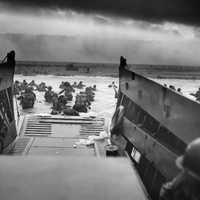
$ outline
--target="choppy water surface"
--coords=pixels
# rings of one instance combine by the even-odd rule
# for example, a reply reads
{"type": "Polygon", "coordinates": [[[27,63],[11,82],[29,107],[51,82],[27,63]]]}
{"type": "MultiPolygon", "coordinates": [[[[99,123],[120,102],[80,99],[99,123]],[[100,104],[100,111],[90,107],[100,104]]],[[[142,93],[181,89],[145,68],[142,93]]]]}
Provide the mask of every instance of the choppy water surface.
{"type": "MultiPolygon", "coordinates": [[[[28,81],[34,80],[38,84],[43,81],[48,85],[52,86],[54,91],[59,92],[60,90],[59,86],[62,81],[67,81],[71,83],[76,82],[82,81],[87,86],[92,86],[96,83],[97,89],[95,93],[95,100],[92,104],[91,109],[88,114],[89,115],[91,114],[107,118],[111,117],[114,111],[116,103],[116,99],[114,97],[114,92],[113,88],[109,88],[108,85],[114,81],[118,86],[118,78],[109,77],[105,77],[71,76],[66,76],[44,75],[30,76],[16,75],[15,80],[23,81],[24,79],[28,81]]],[[[169,79],[155,79],[153,80],[161,84],[173,85],[177,88],[181,88],[184,95],[191,99],[195,99],[189,94],[195,92],[200,86],[200,80],[191,80],[169,79]]],[[[18,106],[20,114],[33,113],[50,113],[51,109],[51,105],[44,101],[44,92],[40,92],[36,91],[37,99],[33,109],[22,110],[18,101],[18,106]]],[[[75,96],[81,90],[76,90],[75,96]]],[[[16,101],[15,104],[16,106],[16,101]]]]}
{"type": "MultiPolygon", "coordinates": [[[[48,86],[52,86],[53,90],[56,92],[62,91],[59,87],[60,83],[63,81],[67,81],[71,83],[72,85],[76,80],[76,82],[83,81],[83,83],[87,86],[92,86],[95,84],[97,88],[97,90],[95,93],[95,100],[92,104],[91,109],[88,114],[92,114],[103,117],[107,118],[111,117],[114,111],[116,103],[116,99],[114,98],[115,94],[113,88],[109,88],[108,85],[112,83],[113,80],[118,86],[118,78],[108,77],[75,76],[63,76],[47,75],[27,76],[19,75],[15,75],[15,80],[23,81],[25,79],[29,83],[32,79],[33,80],[38,84],[41,82],[46,82],[47,87],[48,86]]],[[[45,102],[44,97],[44,92],[41,92],[35,91],[37,99],[36,101],[33,109],[22,110],[22,109],[18,102],[17,101],[20,114],[33,113],[50,113],[51,111],[51,104],[45,102]]],[[[82,90],[76,90],[74,96],[82,90]]],[[[75,100],[75,97],[72,99],[75,100]]],[[[16,101],[15,104],[16,106],[16,101]]]]}
{"type": "Polygon", "coordinates": [[[193,100],[195,100],[195,97],[191,96],[190,93],[195,93],[198,89],[200,86],[200,80],[184,79],[152,79],[155,81],[161,84],[162,85],[167,84],[167,86],[172,85],[174,85],[176,89],[179,88],[181,88],[183,95],[193,100]]]}

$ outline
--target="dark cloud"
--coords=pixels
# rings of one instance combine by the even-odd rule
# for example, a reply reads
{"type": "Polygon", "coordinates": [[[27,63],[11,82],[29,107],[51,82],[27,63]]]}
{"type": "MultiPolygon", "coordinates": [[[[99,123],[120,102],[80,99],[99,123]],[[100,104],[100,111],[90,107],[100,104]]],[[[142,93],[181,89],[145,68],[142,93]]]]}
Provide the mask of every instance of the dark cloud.
{"type": "Polygon", "coordinates": [[[10,49],[14,49],[16,52],[16,56],[17,60],[26,60],[49,61],[67,61],[90,62],[113,62],[118,63],[120,55],[124,55],[127,59],[129,63],[152,64],[179,65],[200,65],[200,56],[193,56],[200,54],[200,41],[196,40],[192,42],[184,41],[180,42],[174,41],[169,42],[157,41],[153,41],[133,40],[121,38],[116,39],[114,38],[104,38],[98,39],[94,36],[87,37],[75,36],[44,35],[18,34],[13,34],[0,34],[0,56],[2,59],[10,49]]]}
{"type": "Polygon", "coordinates": [[[198,3],[198,0],[0,0],[0,1],[10,5],[12,7],[14,6],[19,8],[22,6],[33,8],[53,8],[70,9],[82,12],[91,13],[95,13],[113,15],[122,17],[126,17],[148,21],[158,22],[162,22],[166,21],[173,22],[196,25],[200,25],[200,15],[198,3]]]}

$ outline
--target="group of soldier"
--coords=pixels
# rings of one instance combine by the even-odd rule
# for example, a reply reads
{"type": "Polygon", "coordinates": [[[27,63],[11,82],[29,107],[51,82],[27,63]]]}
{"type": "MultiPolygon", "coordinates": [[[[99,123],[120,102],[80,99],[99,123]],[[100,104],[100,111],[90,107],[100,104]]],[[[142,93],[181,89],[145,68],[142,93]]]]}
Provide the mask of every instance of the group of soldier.
{"type": "Polygon", "coordinates": [[[95,95],[94,91],[96,91],[96,84],[92,87],[87,87],[80,81],[78,85],[75,81],[72,85],[68,82],[63,82],[59,85],[62,90],[57,94],[58,93],[53,92],[51,88],[46,92],[45,93],[45,100],[50,103],[52,103],[52,110],[51,114],[57,114],[61,113],[65,115],[79,116],[79,112],[83,112],[86,113],[90,107],[92,101],[94,101],[94,97],[95,95]],[[68,104],[67,103],[72,101],[73,99],[73,93],[77,90],[75,89],[79,89],[83,90],[79,92],[76,96],[75,102],[73,106],[66,105],[68,104]],[[86,89],[83,91],[84,87],[86,89]]]}
{"type": "Polygon", "coordinates": [[[36,88],[36,85],[34,81],[32,81],[29,83],[25,80],[22,81],[24,82],[15,81],[14,86],[14,94],[19,96],[17,98],[19,101],[20,99],[20,105],[21,105],[23,109],[32,108],[34,105],[36,98],[36,96],[34,92],[33,91],[35,86],[36,88]]]}
{"type": "Polygon", "coordinates": [[[75,105],[74,103],[73,109],[74,109],[79,112],[85,112],[85,113],[90,109],[91,103],[92,101],[93,103],[96,89],[96,85],[92,86],[94,87],[89,86],[91,87],[86,87],[84,91],[80,91],[76,96],[75,105]]]}
{"type": "MultiPolygon", "coordinates": [[[[179,93],[180,94],[182,94],[181,88],[177,88],[177,90],[174,85],[169,85],[169,89],[173,90],[179,93]]],[[[167,84],[164,84],[164,87],[168,87],[167,84]]]]}
{"type": "Polygon", "coordinates": [[[29,83],[25,80],[21,81],[23,82],[15,81],[14,86],[14,94],[17,95],[17,99],[20,100],[20,103],[23,109],[32,108],[33,108],[36,98],[34,91],[44,92],[44,97],[45,101],[51,104],[52,104],[52,109],[51,114],[61,114],[77,116],[79,115],[79,112],[86,112],[90,109],[91,103],[94,99],[96,89],[96,85],[95,85],[88,87],[85,86],[81,80],[79,83],[75,82],[72,84],[66,81],[61,83],[59,87],[61,91],[57,93],[53,91],[51,86],[47,86],[46,83],[42,82],[40,84],[36,84],[34,80],[33,80],[29,83]],[[75,98],[75,103],[72,107],[68,105],[68,102],[72,102],[73,98],[73,94],[77,90],[81,90],[77,94],[75,98]]]}
{"type": "Polygon", "coordinates": [[[34,90],[40,91],[40,92],[44,91],[42,92],[46,91],[47,88],[46,83],[42,82],[40,84],[36,84],[34,80],[33,80],[29,83],[25,80],[24,80],[21,82],[17,80],[16,80],[14,84],[14,94],[17,95],[21,94],[24,91],[28,88],[33,91],[34,90]]]}
{"type": "MultiPolygon", "coordinates": [[[[194,93],[190,93],[190,95],[194,96],[196,99],[196,101],[200,101],[200,86],[197,91],[194,93]]],[[[182,94],[181,88],[179,88],[176,90],[176,89],[173,85],[169,85],[169,88],[178,92],[180,94],[182,94]]],[[[164,84],[165,87],[168,87],[166,86],[168,85],[164,84]]]]}

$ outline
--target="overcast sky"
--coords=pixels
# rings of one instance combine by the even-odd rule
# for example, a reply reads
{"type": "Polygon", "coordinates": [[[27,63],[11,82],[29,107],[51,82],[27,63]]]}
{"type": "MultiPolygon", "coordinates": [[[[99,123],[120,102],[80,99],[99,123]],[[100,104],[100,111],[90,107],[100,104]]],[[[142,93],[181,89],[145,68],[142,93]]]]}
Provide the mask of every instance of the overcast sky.
{"type": "Polygon", "coordinates": [[[119,62],[120,55],[124,55],[127,59],[129,63],[156,64],[200,65],[200,35],[199,31],[200,21],[196,1],[174,0],[165,1],[163,0],[149,0],[147,4],[145,0],[118,0],[120,1],[106,0],[99,1],[95,0],[75,1],[60,0],[38,1],[40,0],[30,1],[8,0],[4,1],[0,0],[0,56],[3,57],[8,50],[12,49],[16,50],[17,60],[40,60],[63,61],[96,62],[119,62]]]}

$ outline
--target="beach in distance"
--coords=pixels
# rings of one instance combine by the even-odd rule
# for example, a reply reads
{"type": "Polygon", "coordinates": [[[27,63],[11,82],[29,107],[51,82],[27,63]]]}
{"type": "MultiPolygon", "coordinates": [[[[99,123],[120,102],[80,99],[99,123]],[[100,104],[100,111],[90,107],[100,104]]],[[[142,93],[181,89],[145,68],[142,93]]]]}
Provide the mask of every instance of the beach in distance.
{"type": "MultiPolygon", "coordinates": [[[[17,61],[16,67],[15,74],[32,75],[39,75],[44,74],[62,76],[82,75],[91,76],[103,76],[118,77],[118,68],[119,64],[115,63],[89,63],[67,62],[58,62],[24,61],[17,61]]],[[[162,65],[132,64],[128,64],[128,67],[132,68],[135,72],[143,75],[150,78],[166,79],[200,79],[200,66],[184,66],[162,65]]]]}
{"type": "MultiPolygon", "coordinates": [[[[116,100],[114,97],[115,94],[113,88],[109,88],[108,85],[114,81],[118,87],[119,82],[118,77],[118,68],[119,64],[105,63],[97,63],[55,62],[17,61],[17,64],[15,72],[15,80],[21,81],[25,80],[30,83],[33,80],[38,84],[44,80],[48,85],[52,86],[54,91],[59,92],[59,86],[62,81],[69,81],[72,85],[74,81],[78,82],[83,81],[86,86],[91,86],[95,84],[97,86],[97,90],[95,99],[94,103],[91,107],[90,112],[94,112],[100,114],[101,116],[111,118],[115,108],[116,104],[116,100]]],[[[200,67],[196,66],[174,66],[152,65],[138,65],[128,64],[128,67],[134,71],[147,77],[152,79],[162,85],[166,84],[167,86],[172,85],[176,88],[181,88],[183,95],[195,101],[195,97],[189,94],[196,92],[200,86],[200,67]]],[[[20,111],[23,114],[28,113],[50,113],[51,105],[44,102],[44,93],[36,92],[37,100],[33,109],[25,110],[21,109],[19,105],[20,111]]]]}

